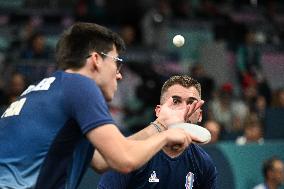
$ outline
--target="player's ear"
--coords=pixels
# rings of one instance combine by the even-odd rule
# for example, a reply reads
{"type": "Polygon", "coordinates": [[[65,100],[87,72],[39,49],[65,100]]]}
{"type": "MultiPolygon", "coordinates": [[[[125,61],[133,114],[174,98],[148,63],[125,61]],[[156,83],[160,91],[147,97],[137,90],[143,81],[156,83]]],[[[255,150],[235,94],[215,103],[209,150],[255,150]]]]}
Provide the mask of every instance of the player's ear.
{"type": "Polygon", "coordinates": [[[159,114],[161,109],[161,105],[156,105],[155,110],[156,117],[159,117],[159,114]]]}
{"type": "Polygon", "coordinates": [[[95,70],[99,69],[99,67],[100,67],[102,63],[101,63],[99,54],[95,52],[95,53],[92,54],[90,58],[91,58],[92,62],[91,60],[92,66],[95,70]]]}

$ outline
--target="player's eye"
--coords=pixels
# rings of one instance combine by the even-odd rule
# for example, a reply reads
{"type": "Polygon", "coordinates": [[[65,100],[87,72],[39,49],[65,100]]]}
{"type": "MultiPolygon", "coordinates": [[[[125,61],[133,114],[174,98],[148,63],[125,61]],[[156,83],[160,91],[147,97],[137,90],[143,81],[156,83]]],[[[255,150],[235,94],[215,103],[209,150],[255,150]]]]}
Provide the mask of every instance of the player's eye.
{"type": "Polygon", "coordinates": [[[194,99],[191,99],[187,100],[187,105],[191,104],[196,100],[194,99]]]}
{"type": "Polygon", "coordinates": [[[173,98],[173,103],[176,104],[180,104],[181,103],[181,99],[175,96],[171,97],[173,98]]]}

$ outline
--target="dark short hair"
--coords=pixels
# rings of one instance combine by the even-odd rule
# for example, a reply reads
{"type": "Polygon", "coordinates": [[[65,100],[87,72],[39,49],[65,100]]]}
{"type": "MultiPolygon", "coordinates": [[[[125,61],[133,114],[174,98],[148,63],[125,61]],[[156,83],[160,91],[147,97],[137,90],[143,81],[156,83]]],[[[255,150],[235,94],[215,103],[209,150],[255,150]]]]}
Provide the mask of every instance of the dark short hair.
{"type": "Polygon", "coordinates": [[[164,94],[170,87],[177,84],[182,86],[186,88],[195,87],[198,92],[201,98],[201,87],[200,83],[196,80],[192,78],[187,75],[177,75],[169,78],[163,85],[161,91],[160,102],[162,105],[164,94]]]}
{"type": "Polygon", "coordinates": [[[262,172],[264,177],[267,178],[268,174],[269,171],[274,169],[274,162],[278,161],[282,161],[279,157],[275,156],[271,157],[268,159],[264,161],[262,168],[262,172]]]}
{"type": "Polygon", "coordinates": [[[105,27],[92,23],[88,23],[78,22],[73,25],[62,34],[56,46],[56,61],[58,68],[64,70],[69,68],[78,69],[84,66],[86,62],[86,57],[93,51],[99,52],[103,52],[107,53],[113,49],[113,44],[116,48],[118,53],[120,53],[125,50],[125,44],[121,37],[116,33],[105,27]]]}

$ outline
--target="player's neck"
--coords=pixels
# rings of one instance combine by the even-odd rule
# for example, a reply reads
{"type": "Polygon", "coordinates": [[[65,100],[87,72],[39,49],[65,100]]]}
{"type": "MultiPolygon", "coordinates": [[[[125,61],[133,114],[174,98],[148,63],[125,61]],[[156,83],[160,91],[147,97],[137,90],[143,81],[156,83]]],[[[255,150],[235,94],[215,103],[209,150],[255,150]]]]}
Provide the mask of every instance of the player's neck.
{"type": "Polygon", "coordinates": [[[169,147],[164,147],[163,150],[163,152],[167,155],[172,158],[175,158],[182,154],[184,151],[185,150],[174,150],[169,147]]]}
{"type": "Polygon", "coordinates": [[[69,68],[71,69],[66,69],[65,72],[69,73],[73,73],[82,75],[91,79],[93,79],[93,74],[92,70],[88,69],[84,67],[83,68],[77,69],[73,69],[69,68]]]}

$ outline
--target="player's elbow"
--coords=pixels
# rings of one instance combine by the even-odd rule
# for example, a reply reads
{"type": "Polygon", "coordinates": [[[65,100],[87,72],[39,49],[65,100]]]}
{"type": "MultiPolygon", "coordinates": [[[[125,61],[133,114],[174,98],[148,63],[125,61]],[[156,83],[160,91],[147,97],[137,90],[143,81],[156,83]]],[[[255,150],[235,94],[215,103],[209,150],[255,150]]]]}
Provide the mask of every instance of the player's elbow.
{"type": "Polygon", "coordinates": [[[103,174],[105,172],[109,170],[109,168],[103,167],[102,167],[95,165],[92,164],[91,166],[93,170],[99,174],[103,174]]]}
{"type": "Polygon", "coordinates": [[[126,166],[124,167],[122,167],[117,170],[119,172],[125,174],[127,174],[133,171],[134,169],[132,167],[126,166]]]}
{"type": "Polygon", "coordinates": [[[119,166],[115,166],[114,169],[116,169],[116,171],[126,174],[131,172],[137,169],[138,168],[138,164],[134,161],[134,159],[130,157],[127,157],[123,159],[123,161],[117,164],[119,166]]]}

